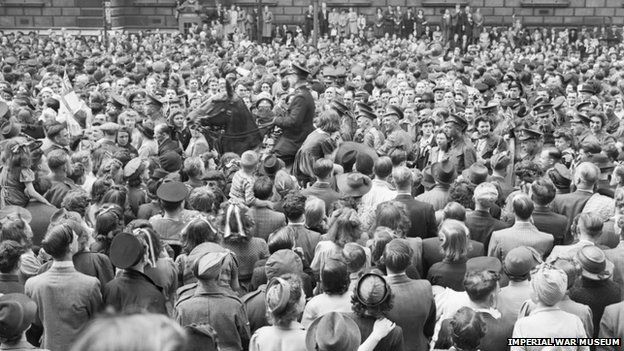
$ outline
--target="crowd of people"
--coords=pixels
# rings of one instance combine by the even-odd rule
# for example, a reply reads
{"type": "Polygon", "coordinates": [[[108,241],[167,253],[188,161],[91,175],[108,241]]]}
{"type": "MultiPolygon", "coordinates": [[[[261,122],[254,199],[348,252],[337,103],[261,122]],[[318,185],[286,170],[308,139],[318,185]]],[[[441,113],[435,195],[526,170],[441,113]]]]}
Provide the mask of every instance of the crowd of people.
{"type": "MultiPolygon", "coordinates": [[[[624,338],[624,164],[624,79],[624,52],[618,28],[527,30],[518,22],[506,29],[483,28],[476,41],[463,48],[440,36],[389,35],[352,44],[322,39],[317,47],[280,42],[258,43],[243,35],[219,38],[199,27],[188,33],[115,33],[107,46],[96,38],[73,35],[61,30],[48,33],[1,33],[0,139],[0,349],[65,351],[100,350],[460,350],[464,351],[541,350],[540,346],[509,346],[508,338],[593,337],[624,338]]],[[[619,346],[571,347],[565,350],[619,350],[619,346]]]]}

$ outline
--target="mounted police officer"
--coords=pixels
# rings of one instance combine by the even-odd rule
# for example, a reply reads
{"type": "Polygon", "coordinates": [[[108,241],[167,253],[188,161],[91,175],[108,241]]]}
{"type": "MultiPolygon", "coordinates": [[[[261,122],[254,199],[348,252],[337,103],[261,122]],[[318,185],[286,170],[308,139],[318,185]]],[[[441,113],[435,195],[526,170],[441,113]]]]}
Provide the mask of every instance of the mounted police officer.
{"type": "Polygon", "coordinates": [[[315,114],[315,106],[314,99],[307,85],[307,78],[310,72],[300,64],[292,63],[293,75],[297,77],[294,86],[295,90],[287,110],[277,116],[274,120],[275,125],[282,129],[282,134],[272,151],[288,165],[292,164],[296,153],[303,143],[308,135],[314,130],[313,121],[315,114]]]}

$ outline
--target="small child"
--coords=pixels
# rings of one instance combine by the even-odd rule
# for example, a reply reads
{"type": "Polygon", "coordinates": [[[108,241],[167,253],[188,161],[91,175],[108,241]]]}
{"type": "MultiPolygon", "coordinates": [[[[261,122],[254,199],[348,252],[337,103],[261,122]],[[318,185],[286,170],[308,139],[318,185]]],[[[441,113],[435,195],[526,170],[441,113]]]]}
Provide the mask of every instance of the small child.
{"type": "Polygon", "coordinates": [[[253,190],[253,186],[256,179],[255,172],[259,163],[258,155],[253,151],[246,151],[242,154],[240,164],[242,168],[234,174],[229,194],[230,200],[237,201],[249,207],[253,205],[256,201],[253,190]]]}

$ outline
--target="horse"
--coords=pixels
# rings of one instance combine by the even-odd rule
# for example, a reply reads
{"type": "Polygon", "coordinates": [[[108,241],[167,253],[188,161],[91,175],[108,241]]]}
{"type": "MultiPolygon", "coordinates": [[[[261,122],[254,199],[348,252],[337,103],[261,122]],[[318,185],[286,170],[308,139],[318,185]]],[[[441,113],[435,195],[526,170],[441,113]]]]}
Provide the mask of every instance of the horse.
{"type": "Polygon", "coordinates": [[[196,109],[189,113],[187,120],[190,125],[197,125],[202,126],[201,130],[210,144],[214,146],[221,155],[228,152],[233,152],[240,155],[245,151],[254,149],[261,145],[263,138],[251,112],[240,97],[234,94],[230,85],[226,83],[226,92],[220,95],[209,99],[201,103],[196,109]]]}

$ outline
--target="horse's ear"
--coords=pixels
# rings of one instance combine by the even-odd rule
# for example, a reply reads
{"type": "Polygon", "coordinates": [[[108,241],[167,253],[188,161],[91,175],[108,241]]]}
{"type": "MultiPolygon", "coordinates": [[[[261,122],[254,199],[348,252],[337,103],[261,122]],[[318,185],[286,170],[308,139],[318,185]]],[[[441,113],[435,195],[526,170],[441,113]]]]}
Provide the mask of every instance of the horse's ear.
{"type": "Polygon", "coordinates": [[[232,85],[228,79],[226,79],[226,90],[228,97],[229,98],[231,99],[233,95],[233,90],[232,85]]]}

